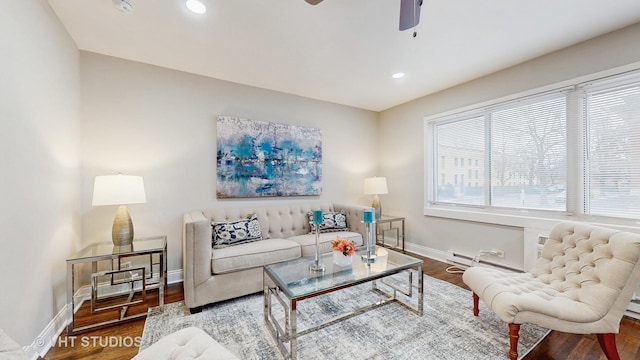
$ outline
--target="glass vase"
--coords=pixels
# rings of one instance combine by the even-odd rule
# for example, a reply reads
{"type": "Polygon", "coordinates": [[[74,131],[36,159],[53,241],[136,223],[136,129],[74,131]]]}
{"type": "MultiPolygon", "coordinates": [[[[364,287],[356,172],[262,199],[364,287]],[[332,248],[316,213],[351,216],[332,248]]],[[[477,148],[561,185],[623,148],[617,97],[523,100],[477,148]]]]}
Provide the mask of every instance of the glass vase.
{"type": "Polygon", "coordinates": [[[347,256],[343,255],[343,253],[339,251],[333,251],[333,263],[339,266],[348,266],[352,264],[352,256],[347,256]]]}

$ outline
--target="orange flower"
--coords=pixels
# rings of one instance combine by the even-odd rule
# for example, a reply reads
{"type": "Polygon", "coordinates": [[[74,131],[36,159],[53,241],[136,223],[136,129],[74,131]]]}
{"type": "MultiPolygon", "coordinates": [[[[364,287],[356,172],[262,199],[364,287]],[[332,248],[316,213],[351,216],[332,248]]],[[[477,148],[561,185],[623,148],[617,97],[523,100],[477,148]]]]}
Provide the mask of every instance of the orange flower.
{"type": "Polygon", "coordinates": [[[344,256],[350,256],[354,255],[356,248],[356,246],[354,242],[344,238],[337,237],[332,243],[332,250],[337,251],[341,252],[344,256]]]}

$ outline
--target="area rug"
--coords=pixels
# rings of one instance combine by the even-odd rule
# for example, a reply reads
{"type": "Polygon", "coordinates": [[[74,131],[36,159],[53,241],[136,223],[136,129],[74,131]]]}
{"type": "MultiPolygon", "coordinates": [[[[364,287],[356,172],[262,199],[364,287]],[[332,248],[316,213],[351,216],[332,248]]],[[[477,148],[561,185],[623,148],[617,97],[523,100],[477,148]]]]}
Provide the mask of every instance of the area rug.
{"type": "MultiPolygon", "coordinates": [[[[481,302],[479,318],[472,315],[472,297],[470,292],[457,286],[428,276],[424,276],[424,315],[420,317],[397,303],[391,303],[302,336],[298,338],[298,358],[304,360],[337,359],[434,359],[443,360],[478,359],[507,359],[509,349],[507,324],[500,320],[481,302]]],[[[260,293],[207,306],[201,313],[191,315],[183,303],[174,303],[150,309],[145,325],[141,342],[141,350],[147,347],[166,335],[186,327],[195,326],[201,328],[241,359],[282,359],[281,355],[264,322],[263,315],[263,298],[260,293]]],[[[298,302],[298,329],[303,330],[321,323],[339,314],[380,300],[383,296],[371,290],[371,284],[365,284],[298,302]]],[[[548,334],[549,330],[523,323],[520,330],[519,353],[521,359],[548,334]]],[[[274,314],[282,320],[283,314],[278,303],[274,301],[274,314]]]]}

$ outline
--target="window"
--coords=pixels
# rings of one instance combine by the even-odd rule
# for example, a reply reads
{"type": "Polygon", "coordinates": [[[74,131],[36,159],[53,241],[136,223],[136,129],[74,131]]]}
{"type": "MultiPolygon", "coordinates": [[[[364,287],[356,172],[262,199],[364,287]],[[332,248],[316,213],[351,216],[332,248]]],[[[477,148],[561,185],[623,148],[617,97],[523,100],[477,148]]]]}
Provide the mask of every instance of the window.
{"type": "MultiPolygon", "coordinates": [[[[456,168],[457,167],[460,156],[473,154],[474,157],[481,158],[484,151],[484,142],[483,138],[484,130],[484,117],[471,117],[452,122],[447,122],[437,125],[437,133],[433,135],[437,138],[436,145],[436,156],[454,156],[456,168]]],[[[479,191],[466,190],[458,182],[458,174],[453,174],[454,182],[450,183],[441,182],[437,183],[437,197],[438,201],[454,202],[462,201],[468,204],[474,204],[478,205],[483,203],[483,191],[481,187],[476,187],[479,191]]],[[[456,172],[455,168],[444,172],[456,172]]]]}
{"type": "Polygon", "coordinates": [[[566,154],[567,92],[562,92],[549,96],[537,97],[503,107],[491,112],[491,131],[490,135],[491,149],[490,157],[491,167],[491,205],[503,207],[521,207],[531,209],[556,210],[565,210],[565,203],[552,200],[552,186],[566,186],[566,154]]]}
{"type": "MultiPolygon", "coordinates": [[[[564,204],[552,201],[548,188],[554,184],[566,185],[566,114],[567,92],[557,92],[550,95],[536,97],[485,109],[480,109],[458,119],[447,119],[434,125],[435,148],[438,156],[465,156],[469,165],[476,162],[481,166],[489,165],[487,169],[489,176],[483,178],[476,176],[482,186],[464,189],[464,181],[453,185],[442,183],[437,184],[435,198],[436,202],[503,207],[524,207],[534,209],[543,209],[564,210],[564,204]]],[[[472,173],[469,168],[467,177],[471,178],[472,173]]]]}
{"type": "Polygon", "coordinates": [[[427,146],[429,157],[454,157],[456,166],[468,164],[469,168],[466,174],[448,168],[439,179],[427,168],[428,189],[427,206],[442,209],[455,205],[458,211],[467,208],[474,211],[504,212],[525,210],[551,217],[571,215],[628,219],[640,219],[640,71],[632,73],[596,80],[549,92],[501,102],[495,102],[488,106],[427,120],[427,146]],[[475,186],[471,186],[473,174],[475,186]],[[442,180],[454,179],[453,183],[442,180]]]}
{"type": "Polygon", "coordinates": [[[615,83],[594,84],[584,87],[585,106],[583,115],[587,120],[588,143],[587,150],[588,170],[584,180],[588,196],[586,211],[591,214],[636,219],[640,218],[640,79],[631,79],[615,83]]]}

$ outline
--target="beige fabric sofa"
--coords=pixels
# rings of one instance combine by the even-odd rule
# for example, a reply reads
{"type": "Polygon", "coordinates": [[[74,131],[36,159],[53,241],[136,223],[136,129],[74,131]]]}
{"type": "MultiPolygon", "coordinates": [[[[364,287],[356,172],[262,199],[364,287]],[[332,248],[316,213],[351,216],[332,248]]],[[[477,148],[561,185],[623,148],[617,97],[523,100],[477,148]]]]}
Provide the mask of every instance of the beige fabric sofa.
{"type": "Polygon", "coordinates": [[[338,236],[355,241],[357,246],[362,246],[366,227],[362,222],[364,210],[368,207],[360,206],[335,204],[327,202],[314,201],[301,203],[291,203],[283,205],[244,207],[227,207],[186,213],[183,218],[183,248],[184,294],[186,306],[196,311],[204,305],[253,293],[263,291],[263,278],[262,267],[265,265],[297,258],[301,256],[311,256],[315,254],[315,235],[311,234],[307,213],[320,208],[324,212],[345,212],[349,231],[321,233],[319,239],[321,253],[331,252],[331,241],[338,236]],[[217,249],[212,249],[212,222],[232,221],[244,218],[253,213],[257,214],[264,240],[217,249]]]}

